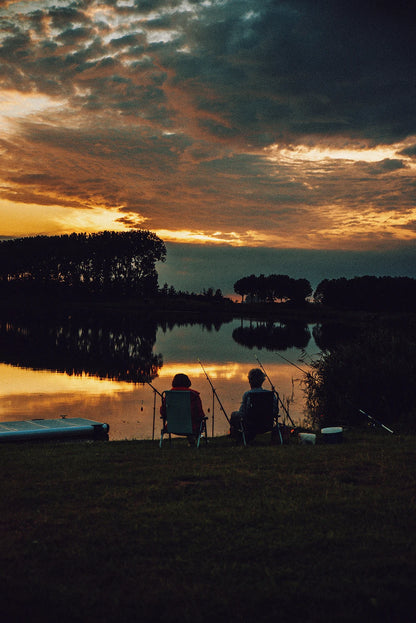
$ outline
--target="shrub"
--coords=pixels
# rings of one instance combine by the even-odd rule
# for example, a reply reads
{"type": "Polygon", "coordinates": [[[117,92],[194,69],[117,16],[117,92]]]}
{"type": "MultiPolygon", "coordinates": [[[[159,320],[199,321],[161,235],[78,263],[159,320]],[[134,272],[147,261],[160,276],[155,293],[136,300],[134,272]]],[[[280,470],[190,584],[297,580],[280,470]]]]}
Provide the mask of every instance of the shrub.
{"type": "Polygon", "coordinates": [[[307,418],[313,426],[356,425],[367,421],[360,409],[391,428],[398,427],[409,430],[416,430],[416,362],[415,358],[416,338],[414,331],[399,331],[384,327],[377,327],[360,332],[355,340],[344,342],[323,353],[319,360],[315,361],[310,372],[304,380],[306,398],[307,418]]]}

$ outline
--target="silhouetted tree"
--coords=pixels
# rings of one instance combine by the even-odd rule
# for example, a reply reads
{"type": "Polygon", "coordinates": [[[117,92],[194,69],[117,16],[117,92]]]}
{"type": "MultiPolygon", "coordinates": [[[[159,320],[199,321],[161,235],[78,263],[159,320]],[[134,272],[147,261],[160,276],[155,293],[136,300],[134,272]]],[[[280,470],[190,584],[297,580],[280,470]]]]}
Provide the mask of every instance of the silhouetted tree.
{"type": "Polygon", "coordinates": [[[290,290],[290,285],[292,280],[289,276],[285,275],[277,274],[273,274],[268,277],[269,291],[269,298],[273,301],[278,300],[282,302],[286,301],[291,297],[289,296],[290,290]]]}
{"type": "Polygon", "coordinates": [[[278,275],[274,274],[267,276],[263,274],[259,276],[252,275],[239,279],[234,285],[234,291],[242,296],[242,303],[250,297],[250,302],[273,302],[277,300],[281,302],[285,302],[290,301],[298,305],[305,303],[306,298],[312,294],[312,289],[310,283],[305,279],[294,279],[286,275],[278,275]]]}
{"type": "Polygon", "coordinates": [[[221,289],[217,288],[215,292],[214,297],[217,300],[221,300],[223,299],[223,295],[221,289]]]}
{"type": "Polygon", "coordinates": [[[342,278],[330,280],[325,279],[318,285],[314,294],[315,302],[338,309],[348,309],[374,311],[383,310],[397,310],[404,311],[416,309],[416,280],[408,277],[386,277],[364,276],[351,279],[342,278]]]}
{"type": "Polygon", "coordinates": [[[242,302],[244,301],[245,297],[249,296],[254,297],[256,293],[256,283],[257,277],[253,274],[251,275],[240,279],[234,283],[234,291],[238,294],[242,296],[242,302]]]}
{"type": "Polygon", "coordinates": [[[166,249],[163,241],[151,232],[142,230],[127,232],[113,232],[107,231],[91,234],[84,233],[59,236],[37,236],[0,242],[0,283],[7,284],[32,284],[38,288],[42,286],[64,286],[92,293],[110,293],[120,295],[148,295],[157,292],[157,272],[155,266],[156,261],[165,261],[166,249]]]}
{"type": "Polygon", "coordinates": [[[287,295],[290,300],[295,304],[301,304],[305,303],[306,299],[311,296],[313,291],[310,283],[307,279],[301,278],[303,279],[291,279],[288,288],[287,295]]]}

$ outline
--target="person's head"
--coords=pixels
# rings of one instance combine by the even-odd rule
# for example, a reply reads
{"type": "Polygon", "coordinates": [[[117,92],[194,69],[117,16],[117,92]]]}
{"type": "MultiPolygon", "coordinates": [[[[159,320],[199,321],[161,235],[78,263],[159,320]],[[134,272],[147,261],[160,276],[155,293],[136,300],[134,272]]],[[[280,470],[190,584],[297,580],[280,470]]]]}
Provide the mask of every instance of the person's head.
{"type": "Polygon", "coordinates": [[[252,388],[260,388],[262,385],[265,379],[265,375],[262,370],[258,368],[254,368],[249,371],[248,376],[249,383],[252,388]]]}
{"type": "Polygon", "coordinates": [[[172,381],[172,387],[183,387],[188,388],[191,386],[191,382],[189,378],[186,374],[181,373],[177,373],[174,377],[172,381]]]}

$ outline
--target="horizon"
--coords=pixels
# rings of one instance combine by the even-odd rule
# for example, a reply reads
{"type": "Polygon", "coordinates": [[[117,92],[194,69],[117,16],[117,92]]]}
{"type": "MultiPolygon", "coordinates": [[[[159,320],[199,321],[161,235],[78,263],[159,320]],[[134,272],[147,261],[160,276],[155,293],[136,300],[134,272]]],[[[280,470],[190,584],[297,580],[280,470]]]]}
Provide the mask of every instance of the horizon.
{"type": "Polygon", "coordinates": [[[154,3],[86,0],[9,0],[0,6],[2,78],[0,88],[0,194],[1,238],[132,229],[149,229],[165,242],[170,252],[160,280],[184,291],[218,286],[227,295],[235,281],[246,274],[277,273],[306,278],[315,286],[323,279],[367,275],[415,277],[416,253],[416,134],[414,69],[416,62],[411,7],[403,0],[381,3],[376,9],[369,3],[252,0],[207,0],[201,4],[184,0],[158,0],[154,3]]]}

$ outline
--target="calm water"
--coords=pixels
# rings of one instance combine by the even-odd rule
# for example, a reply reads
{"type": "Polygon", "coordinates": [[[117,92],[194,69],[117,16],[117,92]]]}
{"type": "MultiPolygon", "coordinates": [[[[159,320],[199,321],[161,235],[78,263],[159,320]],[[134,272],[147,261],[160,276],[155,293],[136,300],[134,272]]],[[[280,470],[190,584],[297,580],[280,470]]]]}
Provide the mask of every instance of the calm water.
{"type": "Polygon", "coordinates": [[[283,400],[290,397],[289,414],[297,424],[304,418],[304,395],[300,385],[301,372],[280,358],[278,354],[306,368],[299,360],[302,354],[317,355],[319,349],[312,336],[312,327],[272,325],[235,320],[213,328],[199,324],[166,326],[154,324],[142,332],[140,327],[97,327],[96,322],[82,323],[69,319],[51,326],[47,323],[19,324],[2,321],[0,328],[0,421],[7,421],[37,418],[56,418],[63,414],[69,417],[84,417],[110,424],[110,440],[159,438],[160,428],[159,412],[160,398],[149,385],[128,380],[132,375],[132,368],[145,367],[151,358],[152,384],[159,392],[170,388],[172,376],[183,371],[192,379],[192,387],[200,392],[205,411],[209,418],[209,434],[221,435],[228,431],[228,424],[201,366],[201,361],[215,388],[227,415],[239,407],[241,395],[248,388],[247,375],[250,368],[258,366],[258,357],[283,400]]]}

